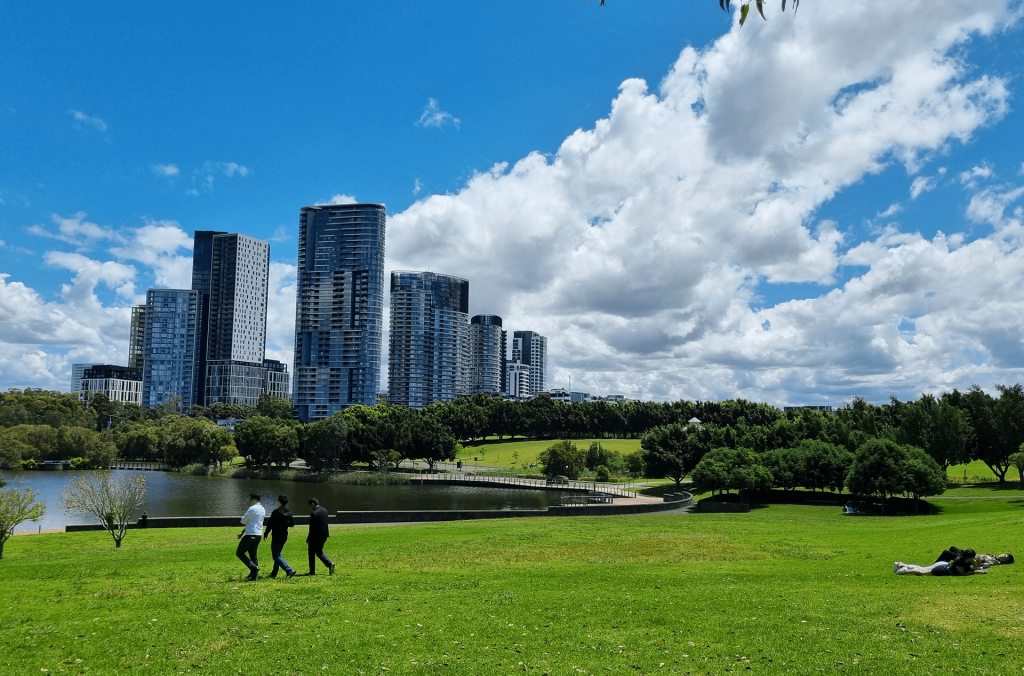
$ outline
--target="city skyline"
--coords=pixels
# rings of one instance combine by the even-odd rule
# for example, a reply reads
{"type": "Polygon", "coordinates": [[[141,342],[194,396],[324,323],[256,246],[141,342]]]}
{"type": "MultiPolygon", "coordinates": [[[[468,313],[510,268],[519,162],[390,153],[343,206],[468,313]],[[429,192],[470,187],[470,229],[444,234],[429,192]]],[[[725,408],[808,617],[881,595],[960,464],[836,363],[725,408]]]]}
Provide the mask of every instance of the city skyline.
{"type": "MultiPolygon", "coordinates": [[[[320,44],[298,53],[288,48],[311,18],[301,7],[272,23],[251,18],[247,34],[263,47],[246,47],[226,11],[212,10],[202,31],[193,31],[169,8],[139,9],[121,18],[73,7],[55,20],[33,7],[16,7],[0,33],[10,67],[0,74],[0,88],[10,93],[0,118],[0,387],[68,388],[73,363],[126,364],[133,307],[145,303],[145,288],[188,288],[194,230],[235,230],[272,243],[267,300],[267,357],[292,365],[297,266],[294,212],[301,204],[377,201],[386,204],[390,238],[383,275],[395,270],[441,270],[472,281],[471,315],[489,312],[548,337],[552,349],[546,386],[656,400],[742,398],[789,404],[902,397],[1024,380],[1023,303],[1015,292],[1024,278],[1019,234],[1024,193],[1020,63],[1021,19],[1010,1],[990,0],[931,13],[921,0],[898,4],[872,0],[835,10],[804,4],[797,16],[770,8],[769,20],[736,27],[736,18],[692,2],[597,8],[518,6],[497,20],[497,8],[464,15],[415,8],[397,19],[380,45],[363,33],[336,55],[320,44]],[[117,54],[155,25],[175,36],[186,55],[180,64],[145,49],[128,64],[117,54]],[[405,66],[422,42],[424,24],[462,36],[478,57],[427,49],[410,73],[405,66]],[[513,65],[498,46],[514,36],[528,56],[513,65]],[[607,45],[598,65],[575,61],[595,44],[607,45]],[[44,25],[54,46],[44,56],[33,48],[44,25]],[[300,110],[293,103],[303,91],[316,91],[316,101],[300,110]],[[319,87],[330,77],[364,86],[319,87]],[[247,87],[238,73],[253,73],[262,87],[247,87]]],[[[366,7],[345,18],[355,27],[376,25],[379,10],[366,7]]],[[[386,388],[387,355],[382,354],[377,388],[386,388]]]]}

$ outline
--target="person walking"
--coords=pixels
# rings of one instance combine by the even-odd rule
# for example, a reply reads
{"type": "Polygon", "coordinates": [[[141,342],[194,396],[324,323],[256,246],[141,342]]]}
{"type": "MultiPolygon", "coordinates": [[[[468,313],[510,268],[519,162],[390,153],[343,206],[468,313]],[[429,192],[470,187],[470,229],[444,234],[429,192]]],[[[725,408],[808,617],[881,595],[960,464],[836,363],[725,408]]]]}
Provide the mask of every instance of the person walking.
{"type": "Polygon", "coordinates": [[[285,570],[287,580],[297,574],[282,557],[282,551],[288,537],[288,529],[295,525],[292,513],[286,508],[289,500],[287,495],[279,495],[277,499],[278,505],[271,514],[268,526],[263,536],[264,541],[271,536],[271,552],[274,564],[270,577],[277,579],[279,569],[285,570]]]}
{"type": "Polygon", "coordinates": [[[257,552],[264,526],[265,510],[260,503],[261,496],[257,494],[250,494],[250,506],[241,519],[244,528],[237,536],[240,540],[235,554],[251,571],[246,581],[256,581],[259,570],[257,552]]]}
{"type": "Polygon", "coordinates": [[[310,519],[307,540],[309,567],[309,576],[315,575],[315,562],[317,558],[328,568],[330,576],[334,574],[336,566],[324,553],[323,549],[329,534],[328,513],[319,503],[316,498],[311,498],[308,503],[313,507],[310,519]]]}

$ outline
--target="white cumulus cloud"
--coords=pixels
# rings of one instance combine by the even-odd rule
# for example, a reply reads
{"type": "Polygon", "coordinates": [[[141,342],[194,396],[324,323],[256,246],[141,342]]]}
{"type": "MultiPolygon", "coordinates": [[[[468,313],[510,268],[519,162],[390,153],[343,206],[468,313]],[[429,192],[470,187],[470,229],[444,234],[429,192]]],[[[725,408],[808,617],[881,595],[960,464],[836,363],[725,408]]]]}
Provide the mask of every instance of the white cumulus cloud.
{"type": "MultiPolygon", "coordinates": [[[[501,314],[511,329],[534,329],[548,336],[552,370],[558,379],[572,374],[574,387],[652,398],[745,396],[778,402],[858,394],[884,399],[892,392],[984,381],[998,360],[993,331],[964,333],[968,324],[956,317],[994,313],[995,304],[1024,314],[1024,304],[1004,292],[988,304],[972,293],[967,270],[979,275],[992,255],[991,270],[1003,275],[993,288],[1017,279],[1024,268],[988,238],[963,245],[963,223],[949,223],[950,234],[927,240],[913,233],[885,232],[847,252],[838,227],[816,219],[816,210],[843,189],[898,160],[913,174],[952,143],[968,143],[976,129],[1004,117],[1009,93],[1002,78],[973,73],[960,50],[1015,20],[1010,2],[944,3],[941,13],[922,0],[897,3],[872,1],[801,7],[799,21],[773,21],[731,31],[705,50],[686,49],[654,92],[641,79],[624,81],[607,117],[567,138],[552,157],[537,153],[474,175],[459,193],[429,196],[389,220],[388,269],[429,269],[470,279],[471,311],[501,314]],[[822,296],[755,310],[759,285],[809,283],[822,285],[822,296]],[[867,266],[866,272],[835,288],[839,265],[867,266]],[[896,328],[908,316],[918,316],[915,334],[903,335],[896,328]]],[[[918,177],[911,183],[911,198],[936,185],[937,178],[918,177]]]]}

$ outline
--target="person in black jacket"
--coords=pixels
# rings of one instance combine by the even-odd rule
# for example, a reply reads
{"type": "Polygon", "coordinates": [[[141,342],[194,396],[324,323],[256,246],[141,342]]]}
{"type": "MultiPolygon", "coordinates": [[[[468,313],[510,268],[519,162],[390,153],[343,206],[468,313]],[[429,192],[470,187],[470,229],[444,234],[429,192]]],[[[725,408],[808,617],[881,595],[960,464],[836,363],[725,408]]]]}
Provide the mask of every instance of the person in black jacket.
{"type": "Polygon", "coordinates": [[[334,574],[336,566],[323,552],[323,548],[329,536],[328,512],[319,505],[317,498],[310,498],[309,503],[313,509],[310,517],[309,532],[307,539],[309,566],[309,576],[315,575],[315,562],[317,557],[328,568],[330,576],[334,574]]]}
{"type": "Polygon", "coordinates": [[[279,569],[283,569],[288,579],[292,578],[296,573],[282,557],[282,551],[288,537],[288,528],[295,526],[292,513],[287,509],[288,495],[278,495],[278,506],[271,514],[268,527],[264,532],[264,541],[271,535],[271,552],[274,564],[270,577],[277,578],[279,569]]]}

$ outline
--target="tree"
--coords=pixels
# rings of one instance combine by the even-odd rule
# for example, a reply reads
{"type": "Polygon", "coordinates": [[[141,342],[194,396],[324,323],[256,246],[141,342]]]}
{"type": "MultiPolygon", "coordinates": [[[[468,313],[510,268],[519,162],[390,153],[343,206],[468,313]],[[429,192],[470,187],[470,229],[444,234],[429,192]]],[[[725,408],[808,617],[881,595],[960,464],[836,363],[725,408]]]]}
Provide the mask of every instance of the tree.
{"type": "Polygon", "coordinates": [[[1010,459],[1014,466],[1017,468],[1020,482],[1024,484],[1024,443],[1019,447],[1019,451],[1011,456],[1010,459]]]}
{"type": "Polygon", "coordinates": [[[235,426],[234,438],[235,443],[241,454],[246,457],[248,467],[260,469],[273,462],[279,466],[287,466],[296,458],[299,446],[299,439],[295,428],[287,424],[282,424],[281,420],[263,416],[257,416],[235,426]]]}
{"type": "Polygon", "coordinates": [[[763,457],[764,464],[772,473],[774,481],[774,486],[789,490],[806,484],[806,474],[805,455],[801,448],[781,448],[768,451],[763,457]]]}
{"type": "Polygon", "coordinates": [[[191,464],[214,465],[229,459],[227,449],[232,447],[231,437],[226,429],[208,420],[196,419],[180,416],[172,416],[165,419],[160,426],[162,433],[160,447],[163,461],[173,467],[180,467],[191,464]]]}
{"type": "Polygon", "coordinates": [[[678,487],[686,476],[690,474],[710,448],[712,441],[712,431],[702,426],[673,423],[652,428],[641,438],[641,453],[645,467],[649,476],[666,477],[673,479],[678,487]]]}
{"type": "Polygon", "coordinates": [[[968,457],[982,460],[1003,481],[1009,465],[1005,463],[1007,459],[1016,449],[1005,451],[998,436],[995,409],[995,401],[977,385],[973,385],[969,391],[963,394],[955,390],[950,394],[951,402],[966,413],[973,432],[968,448],[968,457]]]}
{"type": "Polygon", "coordinates": [[[716,448],[705,455],[693,470],[694,483],[713,492],[717,491],[736,490],[740,491],[770,489],[773,482],[772,472],[763,466],[760,456],[751,449],[716,448]]]}
{"type": "Polygon", "coordinates": [[[846,486],[853,493],[869,496],[875,496],[881,498],[884,514],[886,498],[905,491],[906,481],[905,477],[908,460],[905,448],[888,439],[873,439],[862,444],[856,451],[853,463],[846,478],[846,486]]]}
{"type": "Polygon", "coordinates": [[[436,464],[441,461],[450,461],[455,458],[456,446],[456,441],[450,430],[434,416],[427,412],[422,412],[413,419],[410,436],[412,449],[408,457],[421,458],[429,465],[429,470],[433,472],[436,464]]]}
{"type": "Polygon", "coordinates": [[[607,465],[608,456],[608,452],[604,449],[599,441],[593,441],[590,445],[587,451],[586,460],[586,467],[591,470],[596,470],[598,466],[607,465]]]}
{"type": "Polygon", "coordinates": [[[928,447],[924,448],[944,471],[950,466],[970,462],[968,451],[973,434],[967,413],[951,404],[945,395],[933,412],[931,423],[931,433],[928,447]]]}
{"type": "Polygon", "coordinates": [[[1019,383],[1012,386],[996,385],[1000,393],[999,398],[994,401],[993,414],[996,442],[994,452],[986,461],[999,478],[1000,483],[1005,482],[1005,476],[1012,464],[1010,458],[1024,442],[1024,389],[1019,383]]]}
{"type": "Polygon", "coordinates": [[[905,460],[904,492],[909,494],[915,499],[915,511],[917,511],[921,497],[943,494],[948,486],[946,471],[927,453],[921,448],[910,446],[904,446],[905,460]]]}
{"type": "Polygon", "coordinates": [[[0,469],[18,469],[23,458],[30,458],[34,449],[30,446],[5,430],[0,429],[0,469]]]}
{"type": "Polygon", "coordinates": [[[110,534],[119,549],[125,536],[128,525],[134,516],[135,511],[145,504],[146,485],[144,476],[130,477],[122,476],[115,480],[108,472],[92,472],[83,476],[73,479],[61,494],[61,503],[64,509],[89,513],[97,517],[104,529],[110,534]]]}
{"type": "Polygon", "coordinates": [[[61,459],[84,458],[90,468],[102,468],[109,467],[117,456],[117,448],[110,439],[109,434],[103,435],[92,430],[81,427],[62,426],[57,430],[56,443],[56,450],[61,459]]]}
{"type": "MultiPolygon", "coordinates": [[[[15,527],[20,523],[27,520],[38,521],[45,512],[45,503],[36,502],[37,494],[29,488],[0,488],[0,560],[2,559],[5,542],[13,535],[15,527]]],[[[0,487],[4,486],[5,482],[0,479],[0,487]]]]}
{"type": "Polygon", "coordinates": [[[645,468],[642,454],[639,452],[633,452],[626,454],[623,458],[626,470],[629,471],[632,475],[637,477],[645,475],[645,468]]]}
{"type": "MultiPolygon", "coordinates": [[[[750,4],[751,0],[745,0],[741,2],[740,13],[740,27],[744,24],[749,14],[750,4]]],[[[764,0],[754,0],[756,8],[762,19],[767,20],[763,10],[764,0]]],[[[731,0],[719,0],[720,7],[723,11],[730,12],[732,3],[731,0]]],[[[799,4],[799,0],[793,0],[794,13],[796,12],[799,4]]],[[[785,11],[788,0],[782,0],[782,10],[785,11]]],[[[606,0],[600,0],[599,6],[604,7],[606,0]]]]}
{"type": "Polygon", "coordinates": [[[563,440],[557,442],[541,453],[538,459],[546,476],[550,477],[564,475],[571,479],[576,479],[586,466],[586,452],[578,449],[574,442],[563,440]]]}
{"type": "Polygon", "coordinates": [[[816,440],[803,440],[800,445],[804,467],[804,478],[803,485],[807,488],[822,490],[842,491],[846,476],[854,459],[853,454],[839,446],[816,440]]]}
{"type": "Polygon", "coordinates": [[[314,471],[336,470],[348,462],[349,452],[348,429],[345,412],[337,412],[329,418],[325,418],[307,426],[304,446],[305,460],[308,466],[314,471]]]}
{"type": "Polygon", "coordinates": [[[259,415],[271,418],[282,419],[292,419],[292,403],[290,399],[277,397],[268,393],[261,393],[258,400],[257,409],[259,415]]]}

